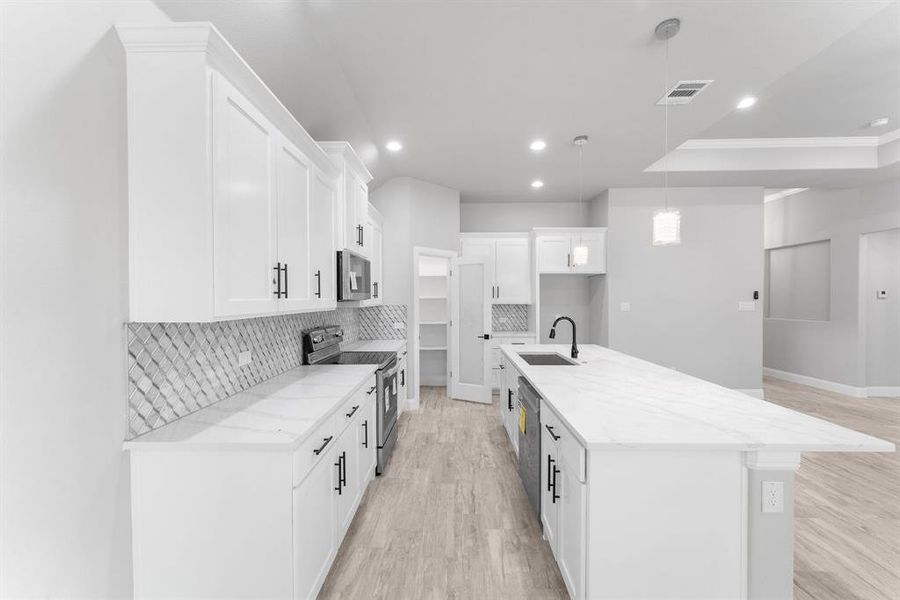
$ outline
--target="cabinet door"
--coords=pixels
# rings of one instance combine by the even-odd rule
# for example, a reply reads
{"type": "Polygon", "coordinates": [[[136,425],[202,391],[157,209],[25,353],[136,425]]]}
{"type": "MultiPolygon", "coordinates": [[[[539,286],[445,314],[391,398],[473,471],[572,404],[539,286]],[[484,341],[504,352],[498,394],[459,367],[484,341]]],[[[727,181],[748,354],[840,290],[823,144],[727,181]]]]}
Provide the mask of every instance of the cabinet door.
{"type": "Polygon", "coordinates": [[[368,230],[371,236],[370,254],[372,287],[370,305],[381,305],[383,302],[383,262],[382,258],[383,246],[382,226],[373,221],[369,221],[369,226],[368,230]]]}
{"type": "Polygon", "coordinates": [[[572,598],[577,599],[584,597],[585,541],[585,485],[580,482],[575,472],[563,459],[560,471],[557,476],[556,486],[560,497],[557,501],[558,509],[557,550],[556,554],[561,573],[572,598]]]}
{"type": "Polygon", "coordinates": [[[536,242],[536,246],[538,258],[538,271],[544,273],[567,273],[571,271],[571,238],[567,235],[561,235],[557,236],[542,236],[537,238],[536,242]]]}
{"type": "Polygon", "coordinates": [[[344,183],[344,212],[343,216],[344,232],[344,248],[349,249],[355,252],[360,252],[361,235],[359,227],[360,223],[358,212],[359,202],[359,181],[347,173],[344,183]]]}
{"type": "Polygon", "coordinates": [[[336,202],[336,182],[328,178],[316,169],[312,185],[310,213],[310,263],[309,276],[311,295],[316,308],[332,308],[336,306],[335,282],[336,254],[334,240],[335,234],[334,213],[336,202]]]}
{"type": "Polygon", "coordinates": [[[214,310],[217,317],[276,313],[277,307],[273,278],[276,261],[276,207],[273,152],[276,131],[255,107],[220,76],[214,79],[213,133],[214,153],[213,183],[214,271],[214,310]]]}
{"type": "Polygon", "coordinates": [[[315,305],[313,293],[315,285],[310,274],[310,190],[312,174],[312,166],[309,160],[295,147],[280,135],[276,153],[277,238],[278,258],[284,271],[282,278],[282,290],[286,294],[279,301],[279,312],[307,309],[315,305]]]}
{"type": "Polygon", "coordinates": [[[300,485],[293,490],[293,544],[294,598],[299,599],[314,598],[324,580],[337,548],[336,539],[336,498],[337,476],[333,449],[322,458],[300,485]]]}
{"type": "Polygon", "coordinates": [[[582,266],[574,267],[574,271],[580,273],[586,273],[599,274],[606,273],[606,236],[605,232],[594,232],[581,236],[574,233],[572,242],[573,246],[584,244],[588,249],[588,263],[582,266]]]}
{"type": "Polygon", "coordinates": [[[360,243],[358,247],[358,252],[364,256],[370,257],[372,244],[370,225],[368,218],[368,195],[367,186],[357,180],[355,197],[356,199],[356,218],[361,230],[360,243]]]}
{"type": "Polygon", "coordinates": [[[358,448],[359,454],[357,479],[360,483],[358,491],[360,498],[365,492],[370,476],[374,476],[376,463],[377,440],[376,419],[376,404],[373,397],[363,395],[367,398],[360,410],[361,413],[355,425],[358,429],[358,448]]]}
{"type": "Polygon", "coordinates": [[[557,453],[555,444],[552,438],[544,427],[541,428],[541,521],[545,538],[549,543],[554,554],[558,558],[557,542],[558,510],[560,499],[554,489],[553,483],[559,478],[559,467],[557,461],[557,453]]]}
{"type": "Polygon", "coordinates": [[[497,239],[496,244],[496,266],[495,270],[496,294],[495,303],[518,304],[526,304],[531,303],[531,276],[530,243],[529,239],[497,239]]]}
{"type": "Polygon", "coordinates": [[[358,420],[354,419],[343,432],[336,447],[335,466],[341,472],[340,490],[337,501],[337,525],[339,534],[338,541],[342,539],[352,521],[360,490],[359,472],[360,448],[361,443],[360,432],[357,426],[358,420]]]}
{"type": "Polygon", "coordinates": [[[461,241],[461,256],[468,258],[485,258],[493,264],[495,260],[495,240],[492,238],[463,238],[461,241]]]}

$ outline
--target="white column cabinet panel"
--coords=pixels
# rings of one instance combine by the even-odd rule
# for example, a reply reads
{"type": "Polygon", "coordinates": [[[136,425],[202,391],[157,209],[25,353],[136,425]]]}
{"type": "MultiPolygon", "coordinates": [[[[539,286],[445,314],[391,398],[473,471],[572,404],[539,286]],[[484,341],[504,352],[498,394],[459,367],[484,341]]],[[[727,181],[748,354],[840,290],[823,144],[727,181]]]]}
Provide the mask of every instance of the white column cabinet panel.
{"type": "Polygon", "coordinates": [[[292,144],[284,138],[279,138],[276,152],[277,194],[277,227],[278,259],[284,271],[282,282],[284,295],[278,302],[280,312],[310,308],[316,305],[310,271],[311,264],[310,253],[315,246],[310,241],[311,226],[310,217],[310,187],[313,167],[308,159],[292,144]]]}
{"type": "Polygon", "coordinates": [[[335,495],[337,484],[337,472],[334,447],[330,452],[320,460],[303,482],[293,490],[293,539],[294,598],[298,600],[311,598],[315,596],[326,576],[338,547],[336,531],[337,523],[335,495]]]}
{"type": "Polygon", "coordinates": [[[559,499],[553,487],[553,483],[559,472],[558,455],[554,441],[547,430],[542,425],[541,434],[541,522],[543,526],[544,535],[558,561],[558,515],[559,499]]]}
{"type": "Polygon", "coordinates": [[[560,455],[560,470],[557,474],[556,485],[558,500],[557,545],[557,558],[561,573],[572,598],[584,598],[585,543],[585,491],[586,485],[580,482],[576,470],[566,462],[565,456],[560,455]]]}
{"type": "Polygon", "coordinates": [[[276,312],[278,304],[272,279],[276,262],[276,208],[273,152],[277,132],[259,111],[223,78],[216,78],[214,82],[213,126],[215,133],[213,180],[214,260],[215,317],[225,317],[276,312]]]}
{"type": "Polygon", "coordinates": [[[309,240],[310,238],[310,265],[308,277],[313,301],[312,305],[319,310],[323,310],[336,307],[336,298],[335,281],[336,277],[335,230],[334,221],[336,201],[336,182],[317,169],[313,178],[311,198],[309,240]]]}

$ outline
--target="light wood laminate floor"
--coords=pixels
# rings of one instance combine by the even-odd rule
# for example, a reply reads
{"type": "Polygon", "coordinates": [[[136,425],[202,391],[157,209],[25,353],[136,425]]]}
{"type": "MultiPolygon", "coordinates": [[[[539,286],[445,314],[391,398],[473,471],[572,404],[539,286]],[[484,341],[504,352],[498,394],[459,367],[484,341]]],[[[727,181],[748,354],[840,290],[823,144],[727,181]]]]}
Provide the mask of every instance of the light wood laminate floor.
{"type": "MultiPolygon", "coordinates": [[[[402,414],[399,439],[389,470],[370,486],[320,594],[321,598],[461,599],[568,598],[565,586],[518,479],[515,460],[499,420],[497,405],[488,406],[448,400],[444,388],[421,388],[422,409],[402,414]]],[[[806,454],[797,476],[795,544],[795,598],[799,600],[898,600],[900,594],[900,461],[897,454],[806,454]]],[[[900,402],[896,399],[857,399],[775,379],[765,379],[766,400],[896,442],[900,439],[900,402]]]]}

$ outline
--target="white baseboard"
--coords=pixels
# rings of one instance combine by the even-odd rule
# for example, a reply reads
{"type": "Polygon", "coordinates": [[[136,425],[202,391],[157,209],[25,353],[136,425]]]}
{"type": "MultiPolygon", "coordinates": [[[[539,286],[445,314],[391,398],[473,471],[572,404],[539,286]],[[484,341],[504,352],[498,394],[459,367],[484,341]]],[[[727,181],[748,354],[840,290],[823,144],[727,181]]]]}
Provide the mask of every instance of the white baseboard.
{"type": "Polygon", "coordinates": [[[900,386],[870,386],[866,388],[866,393],[867,397],[900,397],[900,386]]]}
{"type": "Polygon", "coordinates": [[[734,390],[751,396],[760,399],[764,399],[764,389],[742,389],[734,388],[734,390]]]}
{"type": "Polygon", "coordinates": [[[834,392],[853,397],[864,398],[868,396],[866,388],[858,387],[799,374],[783,371],[776,369],[764,367],[763,370],[764,375],[825,390],[834,392]]]}
{"type": "Polygon", "coordinates": [[[418,397],[411,397],[407,399],[406,404],[404,410],[416,410],[420,408],[419,400],[418,397]]]}

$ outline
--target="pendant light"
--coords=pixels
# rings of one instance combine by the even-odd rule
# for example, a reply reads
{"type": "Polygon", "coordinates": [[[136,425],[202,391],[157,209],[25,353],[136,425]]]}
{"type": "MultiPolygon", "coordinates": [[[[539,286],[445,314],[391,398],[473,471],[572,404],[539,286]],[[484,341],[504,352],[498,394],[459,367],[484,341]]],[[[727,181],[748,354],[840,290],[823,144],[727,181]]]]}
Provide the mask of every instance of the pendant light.
{"type": "MultiPolygon", "coordinates": [[[[574,138],[573,142],[579,151],[579,208],[582,220],[584,219],[583,206],[583,148],[588,142],[588,135],[579,135],[574,138]]],[[[580,234],[578,243],[573,250],[573,266],[584,266],[588,264],[589,256],[589,251],[588,246],[584,244],[583,236],[580,234]]]]}
{"type": "MultiPolygon", "coordinates": [[[[669,157],[668,142],[668,111],[669,103],[667,98],[664,103],[665,115],[664,172],[664,208],[655,211],[653,215],[652,228],[652,245],[657,246],[676,245],[681,243],[681,217],[679,209],[669,209],[668,162],[669,157]]],[[[668,92],[669,48],[669,40],[680,31],[680,18],[671,18],[663,21],[657,25],[655,32],[657,39],[664,40],[666,46],[664,88],[664,97],[668,92]]]]}

